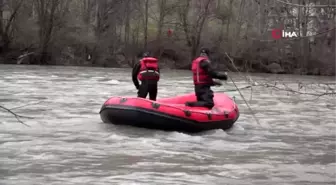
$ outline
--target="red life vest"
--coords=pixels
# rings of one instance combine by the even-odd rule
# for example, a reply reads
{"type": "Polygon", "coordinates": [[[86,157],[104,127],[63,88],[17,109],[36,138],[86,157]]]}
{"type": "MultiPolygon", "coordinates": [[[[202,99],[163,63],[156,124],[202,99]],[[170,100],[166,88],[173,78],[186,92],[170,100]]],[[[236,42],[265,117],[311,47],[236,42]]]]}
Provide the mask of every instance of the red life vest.
{"type": "Polygon", "coordinates": [[[145,80],[154,80],[159,81],[160,77],[160,75],[158,71],[158,61],[156,58],[150,57],[144,57],[144,58],[140,60],[140,70],[138,74],[138,78],[140,81],[145,80]]]}
{"type": "Polygon", "coordinates": [[[213,80],[206,71],[201,68],[200,65],[199,65],[202,60],[206,60],[209,58],[201,56],[193,60],[192,64],[193,80],[195,85],[203,84],[206,85],[211,85],[213,84],[213,80]]]}

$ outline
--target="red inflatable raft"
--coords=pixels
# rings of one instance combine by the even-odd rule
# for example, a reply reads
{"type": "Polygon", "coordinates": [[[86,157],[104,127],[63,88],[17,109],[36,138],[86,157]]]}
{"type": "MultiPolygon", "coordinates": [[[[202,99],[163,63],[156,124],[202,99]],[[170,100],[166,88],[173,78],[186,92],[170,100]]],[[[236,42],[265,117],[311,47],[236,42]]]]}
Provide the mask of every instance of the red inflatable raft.
{"type": "Polygon", "coordinates": [[[215,105],[210,111],[208,108],[200,107],[189,107],[184,105],[186,101],[195,101],[196,99],[194,93],[170,98],[165,98],[153,101],[147,99],[131,97],[113,97],[107,100],[103,105],[100,111],[101,118],[104,123],[123,124],[152,129],[157,129],[169,131],[194,132],[198,132],[215,129],[223,129],[225,130],[231,128],[239,116],[239,110],[235,102],[228,96],[222,93],[214,93],[214,99],[215,105]]]}

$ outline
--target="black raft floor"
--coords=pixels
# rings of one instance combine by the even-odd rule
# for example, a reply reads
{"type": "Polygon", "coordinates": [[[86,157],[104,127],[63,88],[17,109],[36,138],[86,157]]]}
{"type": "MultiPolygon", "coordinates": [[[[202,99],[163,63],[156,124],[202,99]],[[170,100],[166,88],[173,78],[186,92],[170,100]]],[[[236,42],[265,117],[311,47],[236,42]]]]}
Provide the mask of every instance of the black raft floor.
{"type": "Polygon", "coordinates": [[[216,121],[204,123],[191,120],[175,116],[168,115],[160,112],[122,105],[104,105],[100,111],[100,117],[104,123],[110,123],[118,125],[128,125],[142,128],[153,129],[168,131],[175,131],[193,133],[199,132],[216,129],[221,129],[226,130],[231,128],[239,116],[239,114],[235,120],[230,120],[216,121]]]}

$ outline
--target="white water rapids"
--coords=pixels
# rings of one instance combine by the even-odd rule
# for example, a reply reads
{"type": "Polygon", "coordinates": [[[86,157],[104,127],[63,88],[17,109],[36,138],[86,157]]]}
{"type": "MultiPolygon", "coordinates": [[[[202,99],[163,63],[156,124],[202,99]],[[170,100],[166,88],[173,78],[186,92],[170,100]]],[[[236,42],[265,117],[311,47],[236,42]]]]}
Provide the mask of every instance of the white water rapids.
{"type": "MultiPolygon", "coordinates": [[[[19,123],[14,116],[4,110],[0,110],[0,185],[58,185],[153,184],[159,185],[168,184],[195,184],[274,185],[318,185],[335,184],[335,97],[326,96],[313,101],[302,101],[297,98],[317,98],[313,96],[299,96],[261,87],[253,87],[252,99],[250,99],[250,89],[244,89],[242,92],[262,125],[257,124],[237,92],[227,92],[231,96],[235,96],[240,108],[241,114],[233,129],[227,132],[219,130],[193,135],[103,124],[98,113],[105,100],[111,96],[137,95],[131,80],[131,69],[118,69],[71,67],[53,67],[0,65],[0,105],[9,108],[31,104],[24,107],[13,109],[16,114],[32,117],[35,119],[21,118],[23,122],[32,127],[27,127],[19,123]]],[[[159,86],[159,98],[193,92],[190,72],[163,70],[159,86]]],[[[273,80],[277,78],[289,84],[298,81],[309,83],[336,81],[332,78],[320,77],[306,77],[282,75],[266,75],[255,74],[251,77],[258,81],[264,79],[273,80]]],[[[230,74],[240,88],[247,85],[241,76],[230,74]]],[[[224,86],[212,88],[217,92],[235,88],[229,80],[224,86]]]]}

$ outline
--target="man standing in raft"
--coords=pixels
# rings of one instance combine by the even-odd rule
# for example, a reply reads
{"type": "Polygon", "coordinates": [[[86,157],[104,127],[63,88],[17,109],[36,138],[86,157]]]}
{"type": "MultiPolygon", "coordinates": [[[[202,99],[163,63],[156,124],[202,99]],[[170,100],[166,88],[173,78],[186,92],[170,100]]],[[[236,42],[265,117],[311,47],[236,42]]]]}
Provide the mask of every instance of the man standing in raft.
{"type": "Polygon", "coordinates": [[[186,102],[186,106],[195,107],[206,107],[210,109],[214,106],[213,96],[213,91],[211,90],[211,86],[217,85],[221,85],[221,83],[219,82],[214,81],[213,78],[224,80],[227,80],[227,76],[228,75],[217,72],[213,69],[211,65],[211,61],[209,59],[209,54],[210,52],[208,48],[202,48],[200,54],[200,56],[193,60],[192,65],[193,80],[194,84],[195,94],[197,98],[197,102],[186,102]]]}
{"type": "Polygon", "coordinates": [[[157,94],[157,90],[158,82],[160,78],[160,72],[157,59],[149,56],[149,52],[145,52],[142,59],[133,68],[132,75],[132,79],[135,86],[138,91],[138,97],[142,98],[146,98],[148,93],[149,95],[150,100],[156,101],[157,94]],[[142,82],[140,86],[139,83],[138,79],[142,82]]]}

